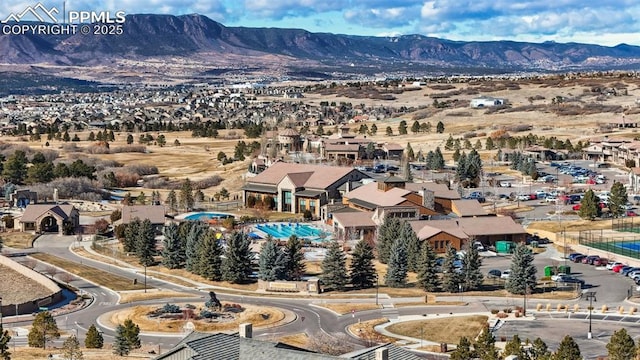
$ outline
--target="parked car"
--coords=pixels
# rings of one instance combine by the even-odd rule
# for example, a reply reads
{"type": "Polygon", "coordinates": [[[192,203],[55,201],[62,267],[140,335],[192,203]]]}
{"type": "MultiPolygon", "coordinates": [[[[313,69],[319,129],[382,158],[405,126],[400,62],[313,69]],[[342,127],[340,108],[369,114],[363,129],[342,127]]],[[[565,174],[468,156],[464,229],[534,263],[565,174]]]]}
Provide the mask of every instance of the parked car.
{"type": "Polygon", "coordinates": [[[512,186],[511,183],[512,182],[506,181],[502,181],[499,183],[500,187],[506,187],[510,188],[512,186]]]}
{"type": "Polygon", "coordinates": [[[573,261],[576,256],[580,256],[584,254],[580,253],[572,253],[567,256],[567,258],[568,260],[573,261]]]}
{"type": "Polygon", "coordinates": [[[631,217],[637,216],[637,213],[635,211],[631,210],[627,210],[626,212],[626,216],[631,217]]]}
{"type": "Polygon", "coordinates": [[[517,200],[522,201],[526,201],[531,200],[531,199],[529,194],[521,194],[517,195],[517,200]]]}
{"type": "Polygon", "coordinates": [[[632,266],[624,266],[619,269],[618,273],[621,274],[625,273],[628,269],[633,268],[632,266]]]}
{"type": "Polygon", "coordinates": [[[615,273],[619,273],[622,268],[626,266],[626,264],[622,263],[617,265],[613,267],[612,266],[612,271],[617,272],[615,273]]]}
{"type": "Polygon", "coordinates": [[[621,271],[620,272],[621,275],[630,277],[629,273],[640,270],[640,267],[629,267],[631,268],[627,268],[621,271]]]}
{"type": "Polygon", "coordinates": [[[614,261],[616,262],[610,262],[606,265],[606,269],[611,270],[616,266],[621,265],[625,265],[621,262],[620,262],[614,261]]]}
{"type": "Polygon", "coordinates": [[[577,283],[581,285],[581,287],[583,287],[585,283],[585,281],[574,276],[570,275],[563,274],[560,274],[552,276],[552,280],[558,283],[577,283]]]}
{"type": "Polygon", "coordinates": [[[593,262],[600,258],[598,255],[592,255],[590,256],[585,257],[587,258],[582,259],[582,263],[592,265],[595,263],[593,262]]]}
{"type": "Polygon", "coordinates": [[[574,257],[572,261],[575,263],[581,263],[583,259],[587,257],[588,256],[584,255],[580,254],[582,255],[578,255],[574,257]]]}
{"type": "Polygon", "coordinates": [[[603,266],[607,265],[608,261],[608,259],[604,258],[598,258],[593,261],[592,265],[597,266],[603,266]]]}
{"type": "Polygon", "coordinates": [[[493,278],[501,278],[502,272],[502,271],[497,269],[493,269],[488,271],[488,277],[493,278]]]}
{"type": "Polygon", "coordinates": [[[509,278],[511,271],[509,270],[503,270],[500,277],[502,279],[509,279],[509,278]]]}
{"type": "Polygon", "coordinates": [[[581,207],[581,203],[579,203],[574,205],[573,204],[572,209],[575,211],[579,211],[581,207]]]}
{"type": "Polygon", "coordinates": [[[556,203],[558,200],[558,198],[554,196],[547,196],[545,199],[546,202],[549,203],[556,203]]]}

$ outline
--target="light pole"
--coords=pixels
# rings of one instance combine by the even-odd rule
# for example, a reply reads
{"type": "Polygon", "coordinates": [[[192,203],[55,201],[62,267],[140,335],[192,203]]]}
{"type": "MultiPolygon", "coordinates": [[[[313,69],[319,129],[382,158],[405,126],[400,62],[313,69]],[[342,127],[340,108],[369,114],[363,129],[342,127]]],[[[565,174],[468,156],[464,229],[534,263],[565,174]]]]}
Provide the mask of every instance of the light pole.
{"type": "Polygon", "coordinates": [[[4,326],[3,325],[3,321],[2,304],[2,297],[0,297],[0,327],[4,326]]]}
{"type": "Polygon", "coordinates": [[[523,317],[526,317],[527,301],[528,284],[529,283],[525,283],[524,295],[523,300],[523,317]]]}
{"type": "Polygon", "coordinates": [[[563,255],[564,261],[565,271],[566,273],[567,263],[566,244],[566,227],[562,229],[563,239],[563,255]]]}
{"type": "Polygon", "coordinates": [[[379,304],[378,298],[379,290],[379,278],[377,273],[375,274],[376,282],[376,288],[375,303],[377,307],[379,304]]]}
{"type": "Polygon", "coordinates": [[[592,312],[593,308],[592,303],[595,301],[597,301],[595,296],[596,292],[587,292],[586,295],[586,299],[590,300],[589,301],[589,328],[587,336],[588,339],[592,339],[592,312]]]}
{"type": "Polygon", "coordinates": [[[144,293],[147,293],[147,267],[145,263],[144,268],[144,293]]]}

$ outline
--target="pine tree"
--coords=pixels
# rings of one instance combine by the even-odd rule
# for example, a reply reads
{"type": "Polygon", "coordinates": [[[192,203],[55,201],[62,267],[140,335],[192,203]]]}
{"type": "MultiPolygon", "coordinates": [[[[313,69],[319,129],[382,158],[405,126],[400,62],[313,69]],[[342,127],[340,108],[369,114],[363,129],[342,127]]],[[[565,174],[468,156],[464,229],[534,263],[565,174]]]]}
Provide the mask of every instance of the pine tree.
{"type": "Polygon", "coordinates": [[[404,178],[406,182],[413,182],[413,175],[412,175],[409,161],[405,160],[402,164],[403,178],[404,178]]]}
{"type": "Polygon", "coordinates": [[[184,267],[184,252],[181,251],[182,243],[179,238],[178,225],[174,223],[166,225],[163,229],[163,233],[164,237],[163,241],[162,260],[162,265],[169,269],[178,269],[184,267]]]}
{"type": "Polygon", "coordinates": [[[131,350],[132,350],[126,337],[126,331],[123,325],[118,325],[116,328],[116,334],[115,339],[113,345],[113,351],[115,355],[121,356],[125,356],[129,354],[131,350]]]}
{"type": "Polygon", "coordinates": [[[396,218],[386,217],[383,222],[383,224],[379,227],[377,239],[377,244],[378,260],[382,263],[386,264],[388,262],[391,251],[391,248],[399,233],[401,229],[401,225],[400,220],[396,218]]]}
{"type": "Polygon", "coordinates": [[[286,263],[285,266],[285,279],[292,281],[297,281],[301,279],[305,271],[305,258],[303,250],[303,241],[295,235],[291,235],[285,245],[284,251],[286,263]]]}
{"type": "Polygon", "coordinates": [[[166,199],[166,203],[169,207],[171,211],[176,211],[178,202],[177,199],[176,192],[173,190],[171,190],[168,194],[166,199]]]}
{"type": "Polygon", "coordinates": [[[467,360],[476,358],[476,353],[471,348],[471,343],[468,338],[463,336],[460,339],[458,344],[456,348],[450,355],[450,360],[467,360]]]}
{"type": "Polygon", "coordinates": [[[493,139],[490,137],[488,137],[485,143],[485,149],[488,150],[493,150],[495,147],[493,139]]]}
{"type": "Polygon", "coordinates": [[[399,124],[398,129],[399,135],[406,135],[407,133],[407,122],[404,120],[402,120],[399,124]]]}
{"type": "Polygon", "coordinates": [[[209,226],[201,222],[191,222],[188,227],[188,233],[186,234],[185,261],[185,269],[193,273],[199,273],[198,264],[199,266],[199,258],[200,248],[202,244],[201,240],[209,226]]]}
{"type": "Polygon", "coordinates": [[[442,279],[442,286],[444,291],[451,292],[457,292],[459,289],[460,279],[460,275],[458,271],[455,266],[455,261],[457,260],[456,249],[449,244],[447,246],[444,263],[442,267],[443,274],[442,279]]]}
{"type": "Polygon", "coordinates": [[[222,276],[223,280],[235,283],[243,283],[247,282],[248,278],[252,271],[252,256],[250,248],[250,241],[245,233],[235,232],[230,235],[227,241],[227,246],[223,263],[223,271],[222,276]]]}
{"type": "Polygon", "coordinates": [[[421,243],[412,227],[409,222],[405,221],[402,224],[400,235],[404,242],[407,256],[407,261],[408,271],[414,272],[418,272],[418,265],[420,261],[421,253],[421,243]]]}
{"type": "Polygon", "coordinates": [[[505,348],[502,354],[504,356],[514,355],[518,357],[518,360],[522,359],[523,360],[528,359],[529,357],[522,344],[522,341],[516,333],[510,341],[506,343],[505,348]]]}
{"type": "Polygon", "coordinates": [[[194,200],[192,183],[189,178],[186,178],[181,187],[180,192],[180,197],[179,201],[181,206],[186,210],[189,211],[193,208],[195,200],[194,200]]]}
{"type": "Polygon", "coordinates": [[[259,267],[258,276],[260,280],[271,281],[284,279],[286,275],[286,256],[283,251],[279,248],[276,242],[272,238],[268,238],[262,246],[259,258],[259,267]]]}
{"type": "Polygon", "coordinates": [[[449,151],[454,149],[454,140],[451,134],[450,135],[447,139],[445,143],[445,150],[449,151]]]}
{"type": "Polygon", "coordinates": [[[387,126],[385,132],[387,136],[391,136],[393,135],[393,131],[391,127],[389,126],[387,126]]]}
{"type": "Polygon", "coordinates": [[[532,344],[532,345],[528,350],[529,355],[532,360],[550,360],[551,356],[551,353],[548,348],[545,342],[540,338],[536,338],[532,344]]]}
{"type": "Polygon", "coordinates": [[[440,285],[440,280],[437,271],[437,264],[436,262],[437,258],[436,254],[431,245],[428,241],[425,241],[421,248],[421,255],[420,262],[418,266],[418,284],[424,291],[431,292],[437,291],[440,285]]]}
{"type": "Polygon", "coordinates": [[[495,339],[488,327],[485,327],[479,336],[474,346],[478,358],[482,360],[497,360],[501,359],[497,348],[495,345],[495,339]]]}
{"type": "Polygon", "coordinates": [[[80,343],[75,335],[72,335],[65,340],[63,344],[63,358],[66,360],[83,360],[83,354],[80,348],[80,343]]]}
{"type": "Polygon", "coordinates": [[[3,164],[2,175],[7,183],[8,182],[19,185],[22,184],[27,175],[27,168],[28,160],[24,151],[20,150],[16,150],[13,154],[9,156],[3,164]]]}
{"type": "Polygon", "coordinates": [[[4,330],[1,324],[0,326],[0,359],[5,360],[10,360],[11,358],[11,354],[9,351],[9,345],[11,338],[11,337],[8,330],[4,330]]]}
{"type": "Polygon", "coordinates": [[[581,353],[579,347],[575,341],[570,335],[566,335],[562,340],[557,350],[552,356],[552,360],[581,360],[582,358],[581,353]]]}
{"type": "Polygon", "coordinates": [[[413,161],[415,158],[415,154],[413,149],[410,143],[407,143],[406,149],[405,150],[404,155],[408,162],[409,161],[413,161]]]}
{"type": "Polygon", "coordinates": [[[222,259],[223,249],[216,237],[216,233],[211,229],[207,229],[201,241],[201,245],[198,249],[198,267],[197,265],[198,274],[209,280],[218,281],[222,278],[222,259]]]}
{"type": "Polygon", "coordinates": [[[137,218],[135,218],[126,225],[124,233],[123,248],[124,252],[128,253],[135,252],[136,250],[137,237],[139,232],[139,228],[141,224],[140,220],[137,218]]]}
{"type": "Polygon", "coordinates": [[[373,262],[374,256],[373,249],[366,240],[362,239],[356,245],[352,253],[352,258],[350,274],[351,276],[351,283],[354,288],[360,289],[371,288],[376,284],[377,274],[373,262]]]}
{"type": "Polygon", "coordinates": [[[414,134],[416,134],[420,132],[420,124],[417,120],[412,124],[411,128],[411,132],[414,134]]]}
{"type": "Polygon", "coordinates": [[[371,125],[370,131],[371,135],[376,135],[377,133],[377,127],[375,123],[371,125]]]}
{"type": "Polygon", "coordinates": [[[144,266],[151,266],[155,264],[154,256],[156,251],[155,236],[153,226],[149,219],[145,219],[141,224],[138,230],[137,238],[136,242],[137,254],[139,258],[139,263],[144,266]]]}
{"type": "Polygon", "coordinates": [[[474,290],[479,289],[483,282],[483,275],[480,269],[482,264],[482,260],[480,256],[476,247],[472,246],[468,246],[462,260],[463,266],[462,280],[463,288],[466,290],[474,290]]]}
{"type": "Polygon", "coordinates": [[[626,213],[625,206],[628,201],[628,197],[626,189],[622,183],[615,180],[610,189],[609,203],[608,205],[611,215],[615,218],[622,216],[626,213]]]}
{"type": "Polygon", "coordinates": [[[442,153],[439,147],[436,147],[435,151],[434,152],[434,170],[440,170],[444,169],[445,163],[445,161],[442,153]]]}
{"type": "Polygon", "coordinates": [[[391,250],[391,254],[389,259],[387,272],[385,276],[385,281],[387,286],[395,288],[407,286],[406,285],[408,266],[408,260],[405,240],[399,237],[394,243],[391,250]]]}
{"type": "Polygon", "coordinates": [[[85,347],[92,349],[90,348],[100,349],[103,347],[104,343],[104,339],[101,333],[97,330],[96,326],[92,324],[88,330],[86,334],[85,343],[85,347]]]}
{"type": "Polygon", "coordinates": [[[53,339],[59,339],[60,333],[56,321],[49,311],[44,311],[37,314],[32,324],[32,327],[28,335],[28,345],[31,347],[41,347],[45,350],[47,342],[53,339]]]}
{"type": "Polygon", "coordinates": [[[444,125],[442,121],[439,121],[436,126],[436,132],[440,134],[441,133],[443,133],[445,129],[444,125]]]}
{"type": "Polygon", "coordinates": [[[321,265],[322,271],[321,279],[324,286],[331,289],[340,291],[344,290],[348,277],[346,266],[346,257],[341,247],[337,241],[332,241],[323,260],[321,265]]]}
{"type": "Polygon", "coordinates": [[[599,201],[594,192],[589,188],[585,193],[583,198],[580,203],[581,205],[578,214],[582,219],[589,220],[593,220],[600,215],[600,208],[598,205],[599,201]]]}
{"type": "Polygon", "coordinates": [[[139,349],[141,346],[140,337],[139,339],[140,330],[139,326],[130,319],[126,319],[123,324],[124,330],[124,335],[130,350],[139,349]]]}
{"type": "Polygon", "coordinates": [[[533,263],[534,257],[530,249],[525,244],[521,243],[516,245],[512,258],[511,266],[510,268],[511,272],[505,286],[506,290],[513,294],[524,295],[525,291],[532,292],[536,285],[536,275],[537,269],[533,263]]]}
{"type": "Polygon", "coordinates": [[[636,348],[633,338],[627,333],[627,331],[624,327],[619,330],[614,332],[610,339],[609,343],[606,346],[608,353],[608,360],[624,360],[631,359],[635,356],[636,348]]]}

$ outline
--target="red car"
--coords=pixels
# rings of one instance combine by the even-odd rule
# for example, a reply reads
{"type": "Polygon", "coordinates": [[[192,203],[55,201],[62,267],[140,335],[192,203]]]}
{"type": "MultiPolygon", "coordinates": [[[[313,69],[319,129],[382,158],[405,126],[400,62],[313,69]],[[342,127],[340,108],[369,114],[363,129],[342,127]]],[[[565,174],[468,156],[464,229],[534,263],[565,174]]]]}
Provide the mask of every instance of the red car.
{"type": "Polygon", "coordinates": [[[598,258],[593,260],[592,265],[597,266],[603,266],[607,265],[608,261],[608,259],[604,258],[598,258]]]}
{"type": "Polygon", "coordinates": [[[581,204],[579,203],[574,205],[573,205],[572,209],[576,211],[579,211],[581,207],[581,204]]]}
{"type": "Polygon", "coordinates": [[[637,216],[637,213],[632,210],[627,210],[626,212],[626,216],[630,217],[637,216]]]}
{"type": "Polygon", "coordinates": [[[620,264],[615,266],[612,268],[612,272],[613,271],[617,273],[625,266],[627,265],[625,264],[620,264]]]}

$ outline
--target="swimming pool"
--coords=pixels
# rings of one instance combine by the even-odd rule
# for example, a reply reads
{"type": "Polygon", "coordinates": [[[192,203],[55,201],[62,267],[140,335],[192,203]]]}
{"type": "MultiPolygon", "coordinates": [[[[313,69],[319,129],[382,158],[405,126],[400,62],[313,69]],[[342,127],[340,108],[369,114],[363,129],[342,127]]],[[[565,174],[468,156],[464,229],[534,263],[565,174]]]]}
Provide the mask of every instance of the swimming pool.
{"type": "Polygon", "coordinates": [[[196,213],[190,214],[184,217],[185,220],[198,221],[207,221],[213,219],[223,219],[231,217],[234,215],[222,213],[208,212],[198,212],[196,213]]]}
{"type": "Polygon", "coordinates": [[[266,224],[259,224],[255,226],[256,229],[266,234],[278,239],[289,238],[292,234],[302,238],[314,239],[318,240],[327,234],[320,229],[314,226],[306,224],[290,223],[268,223],[266,224]]]}

